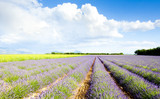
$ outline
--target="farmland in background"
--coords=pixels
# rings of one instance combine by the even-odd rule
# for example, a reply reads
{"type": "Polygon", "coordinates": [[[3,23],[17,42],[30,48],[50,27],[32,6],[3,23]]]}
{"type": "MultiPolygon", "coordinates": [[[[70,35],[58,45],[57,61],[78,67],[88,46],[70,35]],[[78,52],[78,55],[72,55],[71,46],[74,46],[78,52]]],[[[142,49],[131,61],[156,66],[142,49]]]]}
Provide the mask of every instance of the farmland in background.
{"type": "Polygon", "coordinates": [[[44,99],[95,99],[93,98],[100,99],[160,99],[160,56],[145,56],[123,55],[88,55],[86,56],[76,57],[53,59],[31,60],[11,62],[6,62],[0,63],[0,99],[44,99]]]}
{"type": "Polygon", "coordinates": [[[19,61],[30,60],[34,60],[47,59],[62,58],[73,57],[82,56],[84,55],[73,54],[75,55],[71,54],[70,55],[66,54],[53,54],[55,55],[51,54],[1,54],[0,57],[0,62],[8,62],[19,61]]]}

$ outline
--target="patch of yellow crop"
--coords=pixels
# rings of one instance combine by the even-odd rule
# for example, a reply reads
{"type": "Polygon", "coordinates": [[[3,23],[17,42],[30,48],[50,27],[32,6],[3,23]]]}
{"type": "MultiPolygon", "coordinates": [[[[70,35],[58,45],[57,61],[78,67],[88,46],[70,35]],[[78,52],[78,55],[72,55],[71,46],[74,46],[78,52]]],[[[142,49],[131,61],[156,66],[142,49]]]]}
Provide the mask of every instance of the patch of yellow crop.
{"type": "Polygon", "coordinates": [[[2,54],[4,55],[0,55],[0,62],[8,62],[19,61],[30,60],[34,60],[47,59],[62,58],[73,57],[82,56],[84,55],[73,55],[59,54],[54,54],[56,55],[50,54],[2,54]]]}

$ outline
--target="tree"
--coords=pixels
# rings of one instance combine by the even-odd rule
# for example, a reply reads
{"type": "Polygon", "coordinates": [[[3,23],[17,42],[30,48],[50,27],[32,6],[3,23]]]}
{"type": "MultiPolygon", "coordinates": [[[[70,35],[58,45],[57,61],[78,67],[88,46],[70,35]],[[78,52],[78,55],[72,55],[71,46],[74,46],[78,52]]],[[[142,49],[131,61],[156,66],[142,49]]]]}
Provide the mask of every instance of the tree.
{"type": "Polygon", "coordinates": [[[137,55],[160,55],[160,47],[156,47],[158,48],[146,49],[136,50],[135,53],[137,55]]]}

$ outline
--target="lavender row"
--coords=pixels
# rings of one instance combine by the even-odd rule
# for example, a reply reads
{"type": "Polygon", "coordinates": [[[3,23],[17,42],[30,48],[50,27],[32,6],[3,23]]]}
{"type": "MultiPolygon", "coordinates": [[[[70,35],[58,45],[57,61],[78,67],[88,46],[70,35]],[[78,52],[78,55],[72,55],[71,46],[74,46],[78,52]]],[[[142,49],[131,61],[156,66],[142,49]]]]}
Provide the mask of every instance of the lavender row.
{"type": "Polygon", "coordinates": [[[127,69],[128,70],[141,76],[147,80],[155,84],[159,87],[160,85],[160,73],[158,72],[153,72],[153,71],[142,68],[137,67],[133,66],[130,66],[117,63],[113,62],[116,64],[122,67],[123,68],[127,69]]]}
{"type": "Polygon", "coordinates": [[[6,79],[8,76],[13,75],[18,77],[21,78],[27,77],[31,75],[32,76],[38,74],[42,73],[40,72],[44,72],[48,71],[47,72],[52,69],[54,69],[58,67],[62,67],[61,66],[72,64],[70,65],[77,64],[78,62],[82,62],[83,58],[79,61],[78,60],[80,59],[76,57],[77,58],[61,59],[50,59],[46,60],[48,59],[42,60],[31,60],[20,62],[14,62],[0,63],[0,79],[6,79]]]}
{"type": "Polygon", "coordinates": [[[91,85],[87,94],[88,99],[95,99],[93,98],[100,99],[128,99],[127,96],[125,96],[121,89],[118,87],[110,75],[105,69],[103,64],[102,64],[98,58],[97,58],[95,62],[95,65],[94,66],[92,78],[91,85]]]}
{"type": "Polygon", "coordinates": [[[55,85],[49,90],[40,95],[39,98],[46,99],[64,99],[69,98],[72,94],[73,96],[73,90],[77,88],[75,87],[78,87],[80,82],[84,80],[89,70],[93,63],[94,59],[94,57],[87,57],[91,59],[90,60],[86,62],[77,68],[73,71],[70,72],[67,77],[66,77],[58,83],[55,85]]]}
{"type": "MultiPolygon", "coordinates": [[[[46,60],[36,61],[37,64],[33,63],[36,64],[33,66],[37,68],[33,70],[33,72],[39,71],[38,74],[34,74],[34,75],[27,76],[23,78],[23,74],[22,71],[23,71],[25,75],[25,72],[29,72],[26,70],[19,70],[19,72],[18,73],[14,73],[14,69],[15,71],[17,68],[17,66],[12,66],[13,73],[11,74],[7,74],[8,77],[14,77],[11,79],[15,79],[15,76],[12,75],[22,75],[18,80],[14,81],[13,80],[11,84],[9,83],[3,82],[0,87],[0,97],[10,98],[14,99],[15,97],[16,99],[24,97],[27,94],[35,91],[44,86],[49,84],[53,82],[60,77],[69,72],[75,68],[81,63],[88,60],[86,57],[80,57],[82,58],[75,57],[77,58],[72,58],[71,62],[70,60],[70,63],[68,59],[59,59],[53,60],[55,59],[48,60],[50,59],[46,60]],[[48,69],[48,71],[42,72],[41,69],[44,70],[45,70],[44,68],[48,69]],[[40,66],[46,66],[42,68],[38,68],[40,66]],[[53,63],[55,63],[58,65],[53,65],[53,63]],[[6,86],[10,86],[11,87],[6,87],[6,86]],[[42,63],[42,65],[39,64],[42,63]],[[45,63],[47,64],[44,64],[45,63]],[[48,64],[49,63],[51,64],[48,64]],[[51,69],[52,68],[54,69],[51,69]]],[[[25,63],[25,60],[24,62],[20,62],[21,63],[25,63]]],[[[8,64],[12,64],[11,62],[8,64]]],[[[10,66],[12,65],[7,65],[10,66]]],[[[10,71],[12,72],[11,69],[10,71]]],[[[6,62],[5,64],[7,64],[6,62]]],[[[17,64],[15,65],[19,65],[17,64]]],[[[5,68],[7,68],[6,66],[5,68]]],[[[4,74],[3,76],[5,76],[4,74]]],[[[14,62],[13,63],[15,64],[14,62]]],[[[27,66],[26,67],[27,69],[27,66]]]]}
{"type": "Polygon", "coordinates": [[[152,98],[156,99],[160,98],[160,89],[158,87],[147,81],[143,78],[135,74],[130,72],[127,70],[122,68],[115,64],[108,61],[106,61],[101,58],[101,59],[104,63],[107,69],[108,68],[111,72],[112,74],[116,79],[120,85],[124,88],[126,92],[130,92],[130,94],[134,97],[132,98],[141,99],[152,99],[152,98]]]}
{"type": "Polygon", "coordinates": [[[129,55],[128,56],[126,55],[122,56],[113,56],[103,57],[102,55],[102,57],[115,62],[121,64],[132,66],[134,66],[146,69],[151,70],[155,72],[160,72],[160,56],[135,56],[131,55],[133,56],[129,55]]]}
{"type": "Polygon", "coordinates": [[[128,70],[141,76],[147,80],[155,84],[155,85],[160,86],[160,73],[158,72],[154,72],[154,71],[142,68],[132,65],[131,67],[131,65],[127,65],[124,63],[111,60],[108,59],[108,57],[106,58],[105,59],[114,63],[128,70]]]}
{"type": "Polygon", "coordinates": [[[42,73],[44,74],[39,74],[35,76],[31,76],[30,78],[27,78],[27,80],[23,79],[20,79],[15,82],[13,82],[11,88],[9,89],[5,89],[5,87],[3,87],[4,89],[2,91],[2,96],[0,97],[7,97],[18,98],[16,97],[20,98],[27,94],[28,93],[33,92],[46,85],[50,84],[50,83],[55,81],[57,79],[62,76],[66,73],[72,70],[71,69],[70,67],[62,67],[60,68],[59,66],[59,68],[52,70],[48,72],[42,73]],[[18,92],[17,92],[18,90],[16,89],[23,89],[21,90],[18,92]],[[12,95],[7,95],[10,94],[12,95]]]}
{"type": "Polygon", "coordinates": [[[5,81],[5,82],[12,83],[15,81],[23,79],[24,80],[30,79],[31,78],[35,78],[37,76],[43,75],[43,74],[57,70],[61,69],[59,68],[64,68],[68,66],[73,69],[78,65],[87,59],[88,58],[81,58],[79,61],[79,58],[74,58],[69,62],[66,61],[69,59],[50,60],[43,60],[29,61],[19,62],[15,62],[5,63],[5,66],[4,64],[0,64],[1,66],[6,67],[1,70],[0,74],[2,74],[1,79],[5,81]],[[22,68],[19,68],[20,67],[22,68]]]}

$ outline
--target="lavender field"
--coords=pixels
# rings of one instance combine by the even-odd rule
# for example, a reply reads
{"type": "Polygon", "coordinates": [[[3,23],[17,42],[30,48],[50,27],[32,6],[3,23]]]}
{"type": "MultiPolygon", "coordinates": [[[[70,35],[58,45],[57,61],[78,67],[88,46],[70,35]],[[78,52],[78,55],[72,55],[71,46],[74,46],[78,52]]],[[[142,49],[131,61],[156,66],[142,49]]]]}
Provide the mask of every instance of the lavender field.
{"type": "Polygon", "coordinates": [[[6,62],[0,63],[0,99],[160,99],[160,56],[143,56],[111,55],[91,56],[87,56],[73,57],[69,58],[53,59],[31,60],[22,61],[16,62],[6,62]]]}

